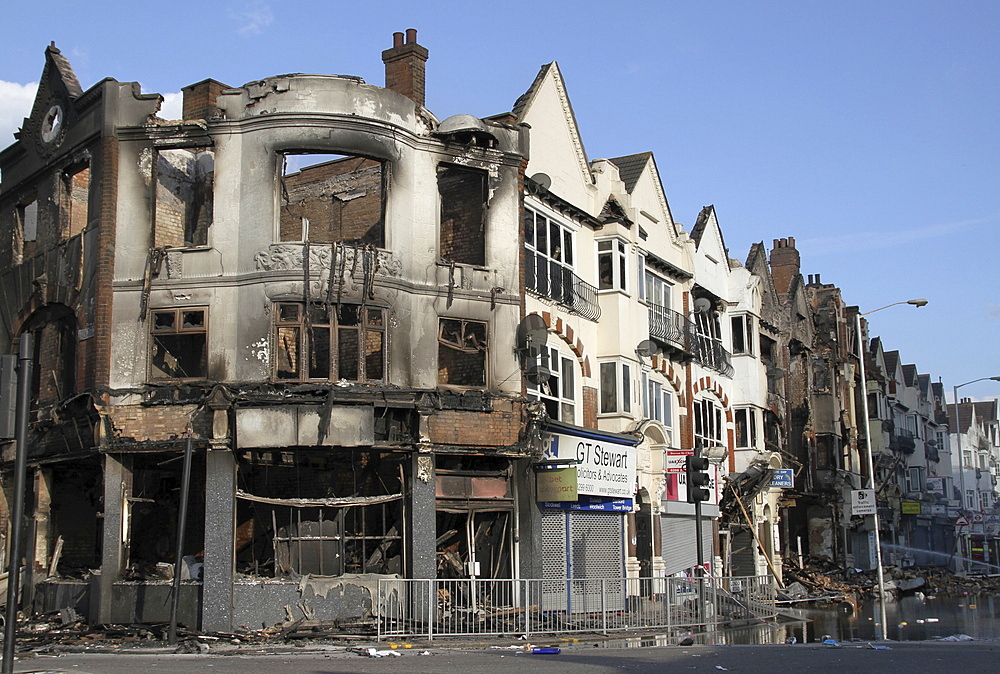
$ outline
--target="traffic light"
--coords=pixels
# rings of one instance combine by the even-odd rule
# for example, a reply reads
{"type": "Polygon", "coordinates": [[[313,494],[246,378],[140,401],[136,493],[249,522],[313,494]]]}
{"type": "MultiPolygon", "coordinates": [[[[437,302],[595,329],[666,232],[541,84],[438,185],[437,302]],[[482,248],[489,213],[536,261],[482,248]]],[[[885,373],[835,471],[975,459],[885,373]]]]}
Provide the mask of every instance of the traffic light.
{"type": "Polygon", "coordinates": [[[707,472],[710,464],[708,458],[697,456],[687,456],[685,461],[687,482],[687,500],[690,504],[709,500],[710,496],[710,491],[706,488],[710,481],[710,478],[707,472]]]}

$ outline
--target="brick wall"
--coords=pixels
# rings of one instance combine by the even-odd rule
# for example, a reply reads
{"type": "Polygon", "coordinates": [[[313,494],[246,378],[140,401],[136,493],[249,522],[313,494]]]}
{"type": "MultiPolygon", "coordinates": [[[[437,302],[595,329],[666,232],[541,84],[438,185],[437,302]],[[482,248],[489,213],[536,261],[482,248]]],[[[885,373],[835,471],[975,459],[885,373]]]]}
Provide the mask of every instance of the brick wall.
{"type": "Polygon", "coordinates": [[[118,141],[112,137],[102,139],[99,154],[99,224],[97,272],[93,291],[95,307],[94,318],[95,332],[94,337],[82,342],[79,354],[80,372],[78,379],[85,389],[108,383],[110,367],[113,292],[112,287],[114,271],[116,212],[117,205],[118,141]]]}
{"type": "Polygon", "coordinates": [[[486,172],[449,165],[443,165],[438,167],[438,186],[441,199],[440,254],[442,258],[464,264],[485,265],[486,172]]]}
{"type": "Polygon", "coordinates": [[[162,405],[146,407],[134,405],[103,408],[104,412],[110,419],[116,438],[138,441],[166,441],[184,438],[188,422],[192,422],[194,438],[211,438],[212,413],[208,411],[199,411],[196,405],[162,405]]]}
{"type": "Polygon", "coordinates": [[[182,88],[183,96],[183,119],[187,120],[194,119],[211,119],[218,111],[216,101],[221,92],[231,87],[220,82],[210,79],[182,88]]]}
{"type": "Polygon", "coordinates": [[[599,398],[598,389],[594,387],[583,386],[583,426],[587,428],[597,429],[598,402],[599,398]]]}
{"type": "Polygon", "coordinates": [[[416,43],[416,30],[410,28],[406,33],[406,43],[403,42],[403,33],[394,33],[394,47],[382,52],[382,59],[385,64],[385,88],[406,96],[422,107],[425,103],[425,65],[429,54],[426,48],[416,43]]]}
{"type": "Polygon", "coordinates": [[[284,178],[285,193],[280,218],[280,237],[282,241],[302,241],[302,217],[309,219],[309,242],[358,241],[380,247],[384,246],[383,206],[383,170],[381,162],[363,157],[349,157],[305,168],[284,178]]]}
{"type": "Polygon", "coordinates": [[[471,411],[449,410],[438,411],[427,418],[427,429],[431,442],[439,444],[496,447],[513,445],[518,441],[521,427],[521,417],[518,407],[508,411],[479,412],[471,411]]]}

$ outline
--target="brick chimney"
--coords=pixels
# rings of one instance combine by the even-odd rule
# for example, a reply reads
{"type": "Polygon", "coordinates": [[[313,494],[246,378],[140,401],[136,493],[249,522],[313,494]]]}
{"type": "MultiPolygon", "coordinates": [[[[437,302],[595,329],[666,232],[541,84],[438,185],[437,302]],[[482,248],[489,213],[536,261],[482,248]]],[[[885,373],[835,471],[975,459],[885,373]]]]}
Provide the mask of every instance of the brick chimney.
{"type": "Polygon", "coordinates": [[[416,42],[417,29],[408,29],[405,34],[405,45],[403,32],[394,32],[393,37],[393,47],[382,52],[382,59],[385,65],[385,88],[407,96],[420,106],[425,106],[425,63],[428,57],[428,50],[416,42]]]}
{"type": "Polygon", "coordinates": [[[183,96],[183,120],[211,119],[218,109],[216,105],[216,100],[222,91],[230,88],[229,86],[213,79],[208,79],[182,88],[183,96]]]}
{"type": "Polygon", "coordinates": [[[777,239],[773,240],[774,247],[770,254],[770,264],[773,283],[778,294],[783,295],[787,293],[793,279],[800,274],[800,256],[795,246],[795,238],[789,237],[785,239],[777,239]]]}

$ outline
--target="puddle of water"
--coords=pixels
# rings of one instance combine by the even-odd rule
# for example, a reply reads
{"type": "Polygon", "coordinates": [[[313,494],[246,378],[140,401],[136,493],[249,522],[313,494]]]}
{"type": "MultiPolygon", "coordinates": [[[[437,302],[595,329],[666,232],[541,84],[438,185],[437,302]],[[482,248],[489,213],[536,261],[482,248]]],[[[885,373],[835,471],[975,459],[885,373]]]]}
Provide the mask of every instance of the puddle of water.
{"type": "MultiPolygon", "coordinates": [[[[887,636],[890,640],[901,641],[927,640],[962,634],[978,639],[1000,639],[1000,595],[940,596],[933,597],[909,596],[887,602],[886,609],[888,623],[887,636]]],[[[871,600],[862,604],[856,613],[851,605],[845,604],[787,610],[797,618],[785,618],[774,623],[748,626],[717,632],[689,635],[696,644],[725,644],[738,645],[783,644],[792,639],[797,643],[809,643],[831,638],[841,641],[873,641],[875,637],[874,615],[878,606],[871,600]]],[[[685,637],[660,635],[618,639],[601,644],[611,648],[636,648],[675,645],[685,637]]]]}

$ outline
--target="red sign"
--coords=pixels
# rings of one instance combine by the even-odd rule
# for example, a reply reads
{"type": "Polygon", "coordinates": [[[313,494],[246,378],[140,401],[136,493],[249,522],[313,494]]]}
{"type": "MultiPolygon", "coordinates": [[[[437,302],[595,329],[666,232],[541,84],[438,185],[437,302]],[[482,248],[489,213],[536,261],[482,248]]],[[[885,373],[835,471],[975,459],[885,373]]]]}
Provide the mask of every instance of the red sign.
{"type": "Polygon", "coordinates": [[[955,526],[969,526],[969,524],[968,520],[964,517],[959,516],[955,522],[955,526]]]}

